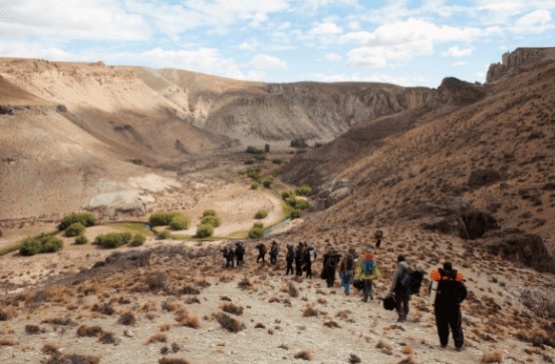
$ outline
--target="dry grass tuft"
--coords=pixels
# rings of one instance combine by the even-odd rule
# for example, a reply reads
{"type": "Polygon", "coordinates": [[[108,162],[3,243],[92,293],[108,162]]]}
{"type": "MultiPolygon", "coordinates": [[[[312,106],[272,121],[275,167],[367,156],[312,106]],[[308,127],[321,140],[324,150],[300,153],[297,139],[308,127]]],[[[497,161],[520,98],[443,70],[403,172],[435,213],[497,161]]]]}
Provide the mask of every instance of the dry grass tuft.
{"type": "MultiPolygon", "coordinates": [[[[249,289],[253,287],[253,286],[249,279],[247,278],[243,278],[238,284],[238,288],[243,289],[249,289]]],[[[220,279],[221,281],[221,276],[220,279]]]]}
{"type": "Polygon", "coordinates": [[[236,333],[241,331],[245,329],[245,325],[241,322],[224,313],[218,313],[213,315],[223,328],[230,332],[236,333]]]}
{"type": "Polygon", "coordinates": [[[191,286],[186,286],[181,289],[181,293],[185,295],[198,295],[200,294],[200,290],[191,286]]]}
{"type": "Polygon", "coordinates": [[[162,332],[167,331],[169,331],[171,327],[171,324],[169,323],[163,323],[159,326],[159,330],[162,332]]]}
{"type": "Polygon", "coordinates": [[[72,364],[96,364],[100,363],[100,357],[93,356],[89,356],[74,354],[69,354],[53,353],[51,357],[44,364],[62,364],[60,363],[67,364],[65,363],[72,364]]]}
{"type": "Polygon", "coordinates": [[[137,320],[135,316],[132,312],[126,312],[119,316],[118,323],[120,324],[129,326],[133,326],[136,324],[137,320]]]}
{"type": "Polygon", "coordinates": [[[229,313],[240,316],[241,315],[243,314],[243,308],[242,306],[238,306],[232,303],[222,303],[220,306],[223,311],[229,313]]]}
{"type": "Polygon", "coordinates": [[[18,343],[10,339],[4,337],[0,337],[0,347],[3,346],[16,346],[17,344],[18,343]]]}
{"type": "Polygon", "coordinates": [[[492,353],[484,353],[481,359],[481,363],[502,363],[503,359],[503,355],[501,351],[499,350],[496,351],[492,353]]]}
{"type": "Polygon", "coordinates": [[[392,346],[384,341],[382,340],[380,340],[377,345],[376,347],[379,349],[385,349],[389,351],[393,350],[392,349],[392,346]]]}
{"type": "Polygon", "coordinates": [[[25,332],[30,335],[35,335],[40,334],[44,332],[38,325],[26,325],[25,328],[25,332]]]}
{"type": "Polygon", "coordinates": [[[349,319],[349,316],[352,312],[349,310],[342,310],[336,314],[336,317],[340,317],[338,318],[345,320],[349,319]]]}
{"type": "Polygon", "coordinates": [[[330,321],[326,321],[324,324],[324,326],[326,326],[330,328],[340,328],[341,326],[337,323],[331,320],[330,321]]]}
{"type": "Polygon", "coordinates": [[[318,311],[313,308],[311,304],[307,304],[304,310],[303,311],[303,317],[309,317],[318,316],[318,311]]]}
{"type": "Polygon", "coordinates": [[[0,321],[6,321],[10,320],[15,317],[15,310],[12,306],[8,307],[0,308],[0,321]]]}
{"type": "Polygon", "coordinates": [[[295,359],[300,359],[308,361],[312,361],[313,357],[313,352],[307,349],[305,349],[301,351],[296,353],[294,356],[295,359]]]}
{"type": "Polygon", "coordinates": [[[63,326],[68,326],[74,324],[74,323],[70,318],[66,317],[59,317],[55,318],[48,318],[40,322],[54,325],[63,326]]]}
{"type": "Polygon", "coordinates": [[[299,290],[297,286],[292,283],[290,283],[288,287],[288,292],[290,297],[297,298],[299,295],[299,290]]]}
{"type": "Polygon", "coordinates": [[[99,326],[94,326],[90,327],[86,325],[81,325],[77,330],[77,335],[83,337],[100,337],[103,333],[103,329],[99,326]]]}
{"type": "Polygon", "coordinates": [[[351,364],[356,364],[361,363],[361,358],[354,354],[351,354],[348,361],[351,364]]]}
{"type": "Polygon", "coordinates": [[[199,304],[201,303],[199,299],[197,297],[193,296],[194,297],[188,297],[185,301],[186,304],[199,304]]]}
{"type": "Polygon", "coordinates": [[[317,299],[317,302],[320,304],[326,304],[327,302],[328,301],[324,298],[321,297],[317,299]]]}
{"type": "Polygon", "coordinates": [[[101,313],[101,314],[111,316],[115,311],[113,307],[109,304],[105,303],[100,305],[95,303],[91,309],[91,311],[101,313]]]}
{"type": "Polygon", "coordinates": [[[399,364],[417,364],[417,363],[413,356],[411,355],[399,362],[399,364]]]}
{"type": "Polygon", "coordinates": [[[166,333],[157,333],[153,335],[145,342],[145,345],[147,345],[151,343],[158,343],[156,342],[167,343],[168,338],[166,333]]]}
{"type": "Polygon", "coordinates": [[[184,359],[178,358],[169,358],[163,357],[165,358],[161,358],[158,362],[160,364],[190,364],[190,362],[184,359]]]}
{"type": "Polygon", "coordinates": [[[51,354],[56,353],[59,351],[59,347],[57,344],[51,343],[45,343],[42,348],[42,352],[46,354],[51,354]]]}
{"type": "Polygon", "coordinates": [[[200,327],[200,321],[198,317],[196,316],[192,316],[186,308],[180,308],[175,314],[175,319],[180,325],[193,328],[196,329],[200,327]]]}
{"type": "Polygon", "coordinates": [[[413,353],[413,349],[411,345],[407,344],[406,346],[405,344],[401,350],[401,352],[407,355],[409,355],[413,353]]]}

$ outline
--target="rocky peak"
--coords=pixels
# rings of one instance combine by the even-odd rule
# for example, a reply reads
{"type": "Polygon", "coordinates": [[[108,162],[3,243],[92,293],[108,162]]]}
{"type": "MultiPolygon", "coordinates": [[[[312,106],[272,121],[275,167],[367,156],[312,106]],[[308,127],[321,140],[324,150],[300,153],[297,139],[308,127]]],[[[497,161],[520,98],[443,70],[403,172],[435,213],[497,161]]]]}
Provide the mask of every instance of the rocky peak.
{"type": "Polygon", "coordinates": [[[518,48],[512,52],[506,52],[502,57],[502,62],[490,65],[487,75],[486,82],[491,83],[495,82],[507,75],[519,74],[522,70],[531,68],[538,64],[548,60],[555,60],[555,47],[547,47],[545,48],[518,48]]]}

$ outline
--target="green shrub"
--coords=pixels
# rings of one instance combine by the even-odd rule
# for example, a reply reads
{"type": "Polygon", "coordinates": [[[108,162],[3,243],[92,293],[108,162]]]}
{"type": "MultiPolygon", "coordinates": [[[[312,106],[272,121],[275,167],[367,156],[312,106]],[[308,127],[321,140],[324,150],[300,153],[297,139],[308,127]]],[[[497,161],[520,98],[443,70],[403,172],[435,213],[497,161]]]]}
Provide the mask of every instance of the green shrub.
{"type": "Polygon", "coordinates": [[[245,165],[250,165],[254,164],[254,160],[250,159],[246,160],[244,162],[245,165]]]}
{"type": "Polygon", "coordinates": [[[272,162],[273,164],[280,165],[282,164],[282,160],[280,159],[273,159],[272,162]]]}
{"type": "Polygon", "coordinates": [[[311,187],[305,184],[304,184],[300,186],[296,189],[297,196],[298,195],[303,196],[307,196],[311,194],[312,192],[312,191],[311,187]]]}
{"type": "Polygon", "coordinates": [[[266,188],[270,188],[272,184],[274,181],[275,180],[271,177],[266,177],[263,182],[263,186],[266,188]]]}
{"type": "Polygon", "coordinates": [[[201,219],[201,225],[210,225],[214,227],[215,228],[220,226],[221,224],[221,220],[219,217],[215,216],[206,216],[201,219]]]}
{"type": "Polygon", "coordinates": [[[296,197],[292,196],[285,198],[285,201],[287,205],[292,207],[295,208],[296,206],[297,201],[296,197]]]}
{"type": "Polygon", "coordinates": [[[132,238],[131,233],[110,233],[97,236],[95,240],[95,243],[102,246],[104,248],[116,248],[120,246],[124,245],[130,242],[132,238]]]}
{"type": "Polygon", "coordinates": [[[169,224],[172,229],[175,230],[185,230],[189,228],[190,224],[190,219],[186,216],[182,214],[176,214],[171,220],[169,224]]]}
{"type": "Polygon", "coordinates": [[[277,177],[280,173],[281,175],[281,169],[276,169],[271,171],[271,175],[274,177],[277,177]]]}
{"type": "Polygon", "coordinates": [[[38,238],[31,237],[26,239],[25,239],[19,250],[19,254],[26,256],[30,256],[41,253],[42,249],[42,245],[38,238]]]}
{"type": "Polygon", "coordinates": [[[257,190],[259,187],[259,183],[255,182],[252,183],[250,188],[253,190],[257,190]]]}
{"type": "Polygon", "coordinates": [[[140,234],[135,234],[132,239],[130,245],[135,247],[137,246],[141,246],[145,243],[146,239],[145,236],[144,236],[140,234]]]}
{"type": "Polygon", "coordinates": [[[253,226],[255,228],[262,228],[264,227],[263,223],[254,223],[253,226]]]}
{"type": "Polygon", "coordinates": [[[204,211],[202,217],[211,216],[217,216],[217,212],[216,211],[212,209],[209,209],[204,211]]]}
{"type": "Polygon", "coordinates": [[[260,211],[257,211],[255,215],[255,219],[261,219],[266,218],[268,214],[267,211],[263,210],[258,210],[260,211]]]}
{"type": "Polygon", "coordinates": [[[197,231],[195,237],[200,238],[204,238],[212,236],[212,235],[214,231],[214,226],[207,224],[202,224],[198,226],[197,231]]]}
{"type": "Polygon", "coordinates": [[[63,241],[53,236],[49,236],[44,240],[42,242],[43,245],[41,253],[48,253],[55,252],[59,251],[63,249],[64,245],[63,241]]]}
{"type": "Polygon", "coordinates": [[[160,211],[154,213],[150,215],[149,220],[149,224],[154,227],[157,226],[161,226],[170,225],[172,219],[178,214],[174,212],[164,212],[160,211]]]}
{"type": "Polygon", "coordinates": [[[82,234],[85,231],[86,227],[82,224],[80,222],[76,222],[67,227],[64,232],[64,236],[67,237],[75,237],[82,234]]]}
{"type": "Polygon", "coordinates": [[[266,155],[263,153],[259,154],[255,154],[254,156],[255,160],[262,161],[266,160],[266,155]]]}
{"type": "Polygon", "coordinates": [[[281,192],[281,195],[284,200],[288,200],[286,199],[291,198],[295,199],[296,197],[296,195],[294,191],[288,190],[289,191],[285,191],[281,192]]]}
{"type": "Polygon", "coordinates": [[[168,239],[171,238],[171,233],[167,230],[164,230],[157,232],[157,238],[160,240],[168,239]]]}
{"type": "Polygon", "coordinates": [[[296,200],[295,205],[294,207],[297,209],[304,210],[311,206],[310,205],[309,201],[305,200],[296,200]]]}
{"type": "Polygon", "coordinates": [[[290,214],[289,217],[292,219],[300,218],[302,215],[302,211],[298,209],[293,209],[290,214]]]}
{"type": "Polygon", "coordinates": [[[246,171],[246,175],[253,180],[259,182],[260,178],[259,174],[260,172],[260,170],[258,169],[249,169],[246,171]]]}
{"type": "Polygon", "coordinates": [[[75,244],[81,245],[84,244],[88,243],[88,239],[83,233],[75,238],[75,244]]]}
{"type": "Polygon", "coordinates": [[[41,253],[45,253],[56,252],[62,249],[64,245],[62,240],[50,235],[42,235],[37,237],[30,237],[24,240],[22,244],[19,249],[20,254],[26,256],[30,256],[41,253]]]}
{"type": "Polygon", "coordinates": [[[60,231],[64,230],[72,224],[75,223],[81,223],[83,226],[88,227],[94,225],[96,222],[96,218],[93,214],[89,213],[71,213],[71,214],[64,216],[58,226],[58,228],[60,231]]]}
{"type": "Polygon", "coordinates": [[[248,232],[248,237],[251,239],[255,239],[260,238],[264,236],[264,229],[262,224],[258,224],[257,222],[248,232]]]}

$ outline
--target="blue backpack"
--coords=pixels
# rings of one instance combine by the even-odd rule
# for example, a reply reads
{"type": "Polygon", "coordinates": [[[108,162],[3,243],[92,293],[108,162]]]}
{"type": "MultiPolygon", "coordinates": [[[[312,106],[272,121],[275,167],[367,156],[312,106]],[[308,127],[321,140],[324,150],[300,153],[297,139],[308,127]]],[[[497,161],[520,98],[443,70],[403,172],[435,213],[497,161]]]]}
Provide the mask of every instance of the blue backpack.
{"type": "Polygon", "coordinates": [[[362,267],[362,271],[365,275],[369,275],[374,273],[375,268],[375,264],[373,259],[363,259],[362,267]]]}

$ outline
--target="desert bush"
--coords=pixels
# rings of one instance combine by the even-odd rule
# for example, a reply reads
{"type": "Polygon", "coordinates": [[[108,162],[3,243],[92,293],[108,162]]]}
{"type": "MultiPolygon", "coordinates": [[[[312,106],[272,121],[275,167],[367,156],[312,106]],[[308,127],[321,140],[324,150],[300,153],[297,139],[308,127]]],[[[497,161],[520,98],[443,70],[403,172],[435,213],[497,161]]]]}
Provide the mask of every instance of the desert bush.
{"type": "Polygon", "coordinates": [[[280,165],[282,164],[282,160],[280,159],[273,159],[272,162],[273,164],[280,165]]]}
{"type": "Polygon", "coordinates": [[[288,291],[290,296],[294,298],[298,297],[299,295],[299,290],[297,286],[292,283],[290,283],[288,287],[288,291]]]}
{"type": "Polygon", "coordinates": [[[267,211],[263,210],[258,210],[255,215],[255,219],[262,219],[267,217],[268,215],[267,211]]]}
{"type": "Polygon", "coordinates": [[[53,352],[48,360],[43,363],[48,364],[62,364],[60,363],[67,364],[96,364],[100,363],[100,357],[75,354],[65,354],[57,352],[53,352]]]}
{"type": "Polygon", "coordinates": [[[145,342],[145,345],[152,343],[161,342],[166,343],[168,338],[166,333],[157,333],[153,335],[145,342]]]}
{"type": "Polygon", "coordinates": [[[203,212],[202,217],[213,216],[217,216],[217,212],[216,211],[212,209],[208,209],[203,212]]]}
{"type": "Polygon", "coordinates": [[[266,160],[266,155],[263,153],[258,153],[260,154],[255,154],[254,156],[255,160],[259,161],[263,161],[266,160]]]}
{"type": "Polygon", "coordinates": [[[4,307],[0,308],[0,321],[7,321],[12,319],[15,315],[15,311],[13,307],[4,307]]]}
{"type": "Polygon", "coordinates": [[[296,219],[301,217],[302,215],[302,211],[298,209],[294,209],[290,211],[289,217],[292,219],[296,219]]]}
{"type": "Polygon", "coordinates": [[[502,363],[503,359],[503,355],[501,351],[495,351],[495,352],[483,354],[482,358],[481,359],[481,363],[502,363]]]}
{"type": "Polygon", "coordinates": [[[291,198],[295,199],[296,197],[296,195],[294,191],[288,190],[287,191],[283,191],[282,190],[281,195],[284,200],[288,200],[286,199],[291,198]]]}
{"type": "Polygon", "coordinates": [[[260,238],[264,236],[264,230],[263,226],[259,226],[262,224],[255,224],[248,232],[248,237],[251,239],[255,239],[260,238]]]}
{"type": "Polygon", "coordinates": [[[178,358],[172,358],[162,357],[164,358],[159,359],[158,363],[161,364],[190,364],[190,362],[184,359],[178,358]]]}
{"type": "Polygon", "coordinates": [[[77,331],[77,335],[81,337],[100,337],[103,333],[103,329],[99,326],[91,326],[83,325],[79,327],[77,331]]]}
{"type": "Polygon", "coordinates": [[[241,314],[242,316],[243,310],[244,310],[242,306],[238,306],[232,303],[222,303],[221,306],[222,310],[225,312],[240,316],[241,314]]]}
{"type": "Polygon", "coordinates": [[[108,303],[105,303],[101,304],[95,304],[92,306],[91,311],[97,312],[102,314],[110,316],[115,313],[115,311],[113,307],[109,304],[108,303]]]}
{"type": "Polygon", "coordinates": [[[177,215],[173,216],[169,224],[172,229],[175,230],[185,230],[189,228],[190,224],[190,219],[186,216],[182,214],[175,214],[177,215]]]}
{"type": "Polygon", "coordinates": [[[214,227],[215,228],[220,226],[221,224],[221,220],[218,216],[214,216],[210,215],[208,216],[204,216],[201,220],[201,225],[210,225],[214,227]]]}
{"type": "Polygon", "coordinates": [[[26,325],[25,328],[25,332],[30,335],[34,335],[42,333],[42,332],[41,328],[37,325],[26,325]]]}
{"type": "Polygon", "coordinates": [[[132,312],[126,312],[122,314],[121,314],[118,320],[118,323],[124,325],[133,326],[136,324],[137,320],[135,316],[132,312]]]}
{"type": "Polygon", "coordinates": [[[263,186],[266,188],[270,188],[274,181],[275,180],[271,177],[266,177],[263,181],[263,186]]]}
{"type": "Polygon", "coordinates": [[[47,235],[43,235],[36,237],[30,237],[24,240],[22,244],[19,249],[20,254],[26,256],[30,256],[41,253],[45,253],[56,252],[62,249],[64,245],[63,241],[53,236],[47,235]]]}
{"type": "Polygon", "coordinates": [[[311,361],[313,358],[313,354],[310,350],[306,349],[303,350],[298,352],[294,355],[295,360],[296,359],[300,359],[308,361],[311,361]]]}
{"type": "Polygon", "coordinates": [[[145,243],[146,239],[145,236],[144,236],[140,234],[135,234],[132,239],[130,243],[130,245],[135,247],[140,246],[141,246],[145,243]]]}
{"type": "Polygon", "coordinates": [[[158,232],[157,233],[157,239],[161,240],[168,239],[171,237],[171,233],[167,230],[162,230],[158,232]]]}
{"type": "Polygon", "coordinates": [[[253,190],[257,190],[259,188],[259,184],[258,182],[254,182],[252,183],[250,188],[253,190]]]}
{"type": "Polygon", "coordinates": [[[60,231],[64,230],[72,224],[75,223],[79,223],[86,227],[93,226],[96,222],[96,218],[93,214],[89,213],[73,213],[63,217],[61,221],[58,226],[58,228],[60,231]]]}
{"type": "Polygon", "coordinates": [[[124,232],[126,233],[113,233],[103,234],[96,237],[95,243],[105,248],[116,248],[120,246],[124,245],[130,242],[132,238],[131,233],[124,232]]]}
{"type": "Polygon", "coordinates": [[[206,224],[202,224],[198,226],[197,231],[195,237],[200,238],[204,238],[212,236],[212,235],[214,231],[214,227],[211,225],[206,224]]]}
{"type": "Polygon", "coordinates": [[[88,238],[83,234],[79,235],[75,238],[75,244],[80,245],[88,243],[88,238]]]}
{"type": "Polygon", "coordinates": [[[303,316],[305,317],[309,317],[318,316],[318,311],[313,308],[311,304],[307,304],[304,310],[303,311],[303,316]]]}
{"type": "Polygon", "coordinates": [[[59,349],[59,346],[56,344],[48,342],[44,344],[41,351],[46,354],[50,354],[57,353],[59,349]]]}
{"type": "Polygon", "coordinates": [[[259,176],[260,170],[257,168],[251,168],[253,169],[249,169],[246,171],[246,175],[253,180],[257,182],[261,181],[260,180],[260,174],[259,176]]]}
{"type": "Polygon", "coordinates": [[[216,319],[220,324],[223,328],[230,332],[235,333],[239,332],[245,329],[245,325],[241,322],[224,313],[218,313],[214,315],[216,319]]]}
{"type": "Polygon", "coordinates": [[[64,234],[65,237],[75,237],[79,235],[83,234],[86,228],[84,225],[79,222],[77,222],[70,225],[65,229],[64,234]]]}
{"type": "Polygon", "coordinates": [[[170,225],[171,221],[172,221],[173,217],[177,215],[177,213],[173,212],[165,212],[159,211],[150,215],[149,220],[149,224],[154,227],[159,226],[170,225]]]}
{"type": "Polygon", "coordinates": [[[312,191],[311,187],[305,184],[302,185],[296,188],[296,194],[300,196],[307,196],[311,194],[312,192],[312,191]]]}
{"type": "Polygon", "coordinates": [[[303,210],[308,208],[310,205],[309,201],[305,200],[296,200],[295,205],[294,207],[297,209],[303,210]]]}

